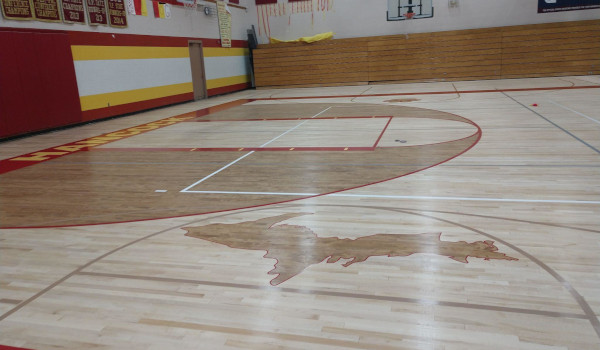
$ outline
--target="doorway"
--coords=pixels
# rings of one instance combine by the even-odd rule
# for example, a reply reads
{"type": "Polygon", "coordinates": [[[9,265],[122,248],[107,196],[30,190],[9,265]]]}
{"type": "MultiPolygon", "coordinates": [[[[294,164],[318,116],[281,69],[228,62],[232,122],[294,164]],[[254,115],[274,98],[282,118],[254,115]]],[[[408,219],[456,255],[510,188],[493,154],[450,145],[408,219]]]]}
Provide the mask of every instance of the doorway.
{"type": "Polygon", "coordinates": [[[200,41],[189,41],[188,45],[189,47],[190,62],[191,66],[193,88],[194,92],[194,100],[204,99],[207,97],[206,84],[206,80],[204,64],[202,42],[200,41]]]}

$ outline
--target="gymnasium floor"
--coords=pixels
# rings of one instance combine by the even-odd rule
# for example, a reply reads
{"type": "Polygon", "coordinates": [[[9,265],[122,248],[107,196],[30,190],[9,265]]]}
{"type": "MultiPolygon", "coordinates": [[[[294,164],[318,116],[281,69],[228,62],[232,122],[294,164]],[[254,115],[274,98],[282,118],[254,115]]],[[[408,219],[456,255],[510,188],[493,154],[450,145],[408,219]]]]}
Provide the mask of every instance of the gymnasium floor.
{"type": "Polygon", "coordinates": [[[542,350],[600,349],[600,76],[571,77],[312,88],[250,90],[59,131],[0,143],[0,345],[33,349],[513,349],[542,350]]]}

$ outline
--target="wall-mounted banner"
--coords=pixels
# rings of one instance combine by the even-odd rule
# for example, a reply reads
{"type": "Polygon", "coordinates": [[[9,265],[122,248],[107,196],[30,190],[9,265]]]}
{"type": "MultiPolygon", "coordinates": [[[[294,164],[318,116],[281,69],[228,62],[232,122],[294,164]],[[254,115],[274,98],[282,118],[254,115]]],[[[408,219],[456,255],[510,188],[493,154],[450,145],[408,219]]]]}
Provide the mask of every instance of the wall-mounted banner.
{"type": "Polygon", "coordinates": [[[600,0],[538,0],[538,13],[543,13],[563,11],[580,10],[600,8],[600,0]]]}
{"type": "Polygon", "coordinates": [[[156,1],[153,1],[153,7],[155,18],[163,18],[167,19],[171,18],[171,11],[170,4],[156,1]]]}
{"type": "Polygon", "coordinates": [[[33,19],[33,15],[32,4],[30,0],[0,0],[3,16],[8,19],[25,20],[29,20],[33,19]]]}
{"type": "Polygon", "coordinates": [[[127,0],[127,6],[129,14],[134,15],[148,16],[147,7],[146,0],[127,0]]]}
{"type": "Polygon", "coordinates": [[[86,23],[85,18],[85,9],[84,5],[83,0],[62,0],[62,7],[63,21],[66,23],[75,23],[84,24],[86,23]]]}
{"type": "Polygon", "coordinates": [[[315,11],[315,7],[313,3],[313,0],[289,0],[292,10],[291,8],[291,12],[292,14],[299,13],[308,13],[313,12],[315,11]]]}
{"type": "Polygon", "coordinates": [[[58,0],[33,0],[34,15],[37,20],[51,22],[61,22],[59,6],[58,0]]]}
{"type": "Polygon", "coordinates": [[[106,7],[106,0],[86,0],[86,5],[88,14],[89,24],[92,25],[107,25],[108,23],[106,7]]]}
{"type": "Polygon", "coordinates": [[[219,28],[221,42],[221,46],[231,48],[231,13],[224,0],[217,0],[216,2],[217,8],[217,12],[219,28]]]}
{"type": "Polygon", "coordinates": [[[108,12],[109,22],[110,26],[117,27],[127,27],[127,23],[126,10],[124,0],[108,0],[108,12]]]}

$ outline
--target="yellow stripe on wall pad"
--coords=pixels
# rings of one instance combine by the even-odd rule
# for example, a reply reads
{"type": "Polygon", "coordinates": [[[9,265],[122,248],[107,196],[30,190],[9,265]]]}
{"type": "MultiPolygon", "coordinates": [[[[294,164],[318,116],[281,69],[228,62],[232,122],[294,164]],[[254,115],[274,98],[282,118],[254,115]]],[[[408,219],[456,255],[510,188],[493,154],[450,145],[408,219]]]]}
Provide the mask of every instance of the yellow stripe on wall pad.
{"type": "Polygon", "coordinates": [[[84,111],[136,102],[149,100],[164,97],[193,92],[193,86],[192,81],[188,83],[186,83],[139,89],[86,96],[80,97],[82,111],[84,111]]]}
{"type": "Polygon", "coordinates": [[[189,51],[188,47],[158,47],[124,46],[100,46],[74,45],[71,48],[74,61],[91,60],[106,60],[129,59],[171,58],[182,58],[189,57],[189,51]]]}
{"type": "Polygon", "coordinates": [[[249,55],[249,50],[246,48],[223,48],[207,47],[203,47],[203,53],[204,57],[209,57],[232,56],[245,56],[249,55]]]}
{"type": "Polygon", "coordinates": [[[216,88],[233,85],[244,83],[246,83],[250,81],[250,79],[248,75],[240,75],[242,76],[237,76],[229,77],[214,79],[207,80],[207,89],[211,89],[216,88]]]}

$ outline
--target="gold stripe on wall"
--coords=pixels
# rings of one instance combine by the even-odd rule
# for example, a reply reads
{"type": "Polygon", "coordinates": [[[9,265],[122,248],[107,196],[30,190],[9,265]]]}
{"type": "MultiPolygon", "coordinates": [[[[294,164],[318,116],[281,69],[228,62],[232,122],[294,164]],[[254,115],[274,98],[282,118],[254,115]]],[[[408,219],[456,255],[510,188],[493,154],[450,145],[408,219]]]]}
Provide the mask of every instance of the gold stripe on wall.
{"type": "Polygon", "coordinates": [[[86,96],[81,96],[80,99],[82,111],[84,111],[124,104],[143,101],[169,96],[193,92],[193,84],[189,82],[185,83],[147,88],[125,91],[86,96]]]}
{"type": "Polygon", "coordinates": [[[220,48],[208,47],[204,47],[203,50],[204,57],[209,57],[232,56],[245,56],[249,55],[249,50],[246,48],[220,48]]]}
{"type": "Polygon", "coordinates": [[[238,76],[228,77],[223,78],[213,79],[207,80],[207,89],[211,89],[216,88],[233,85],[244,83],[246,83],[250,81],[250,79],[248,75],[242,75],[238,76]]]}
{"type": "Polygon", "coordinates": [[[95,60],[137,59],[162,58],[184,58],[189,57],[189,51],[188,47],[152,47],[130,46],[100,46],[78,45],[73,45],[71,48],[74,61],[95,60]]]}

